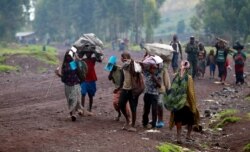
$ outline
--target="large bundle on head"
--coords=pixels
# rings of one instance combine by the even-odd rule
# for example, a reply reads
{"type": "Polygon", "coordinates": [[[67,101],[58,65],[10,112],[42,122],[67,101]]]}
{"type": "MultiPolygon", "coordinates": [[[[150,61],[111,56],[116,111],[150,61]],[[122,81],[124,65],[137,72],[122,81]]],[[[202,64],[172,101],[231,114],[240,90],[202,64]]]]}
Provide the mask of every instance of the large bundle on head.
{"type": "Polygon", "coordinates": [[[95,53],[102,53],[103,46],[103,42],[97,37],[96,36],[96,35],[92,33],[87,33],[89,34],[84,34],[72,45],[78,49],[81,49],[81,51],[95,51],[95,53]],[[94,48],[96,49],[93,49],[94,48]]]}
{"type": "Polygon", "coordinates": [[[156,43],[146,43],[144,46],[144,48],[148,54],[152,55],[156,55],[160,56],[163,60],[163,61],[168,63],[170,62],[172,58],[172,54],[174,50],[173,50],[172,46],[164,44],[156,43]]]}

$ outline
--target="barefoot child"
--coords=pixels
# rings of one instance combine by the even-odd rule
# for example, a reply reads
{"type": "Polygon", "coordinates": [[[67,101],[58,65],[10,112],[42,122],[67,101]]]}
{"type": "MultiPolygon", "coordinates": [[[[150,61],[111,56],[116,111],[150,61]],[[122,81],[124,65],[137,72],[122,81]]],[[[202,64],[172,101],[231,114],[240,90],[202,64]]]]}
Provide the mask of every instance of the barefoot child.
{"type": "Polygon", "coordinates": [[[97,78],[95,70],[95,63],[98,62],[102,62],[101,58],[98,58],[96,53],[95,52],[95,47],[91,47],[90,50],[86,51],[82,54],[83,58],[83,60],[87,65],[88,72],[87,72],[86,76],[85,81],[81,83],[81,87],[82,101],[82,105],[84,108],[85,104],[85,97],[88,93],[89,100],[89,104],[88,111],[84,111],[87,115],[91,115],[94,114],[90,112],[92,111],[93,97],[95,96],[96,90],[96,84],[97,78]]]}
{"type": "Polygon", "coordinates": [[[209,55],[207,59],[207,65],[209,66],[210,72],[210,79],[214,79],[215,69],[216,69],[215,56],[214,51],[212,48],[209,53],[209,55]]]}
{"type": "MultiPolygon", "coordinates": [[[[113,105],[118,114],[116,118],[114,119],[117,121],[119,121],[121,116],[121,111],[119,107],[119,104],[120,90],[117,90],[118,87],[119,89],[120,84],[122,71],[121,67],[117,66],[116,63],[117,58],[115,56],[111,56],[108,63],[105,67],[105,71],[106,70],[110,72],[108,78],[110,80],[114,83],[115,87],[115,90],[113,92],[113,105]]],[[[128,102],[126,106],[126,110],[129,120],[130,118],[130,110],[129,103],[128,102]]]]}

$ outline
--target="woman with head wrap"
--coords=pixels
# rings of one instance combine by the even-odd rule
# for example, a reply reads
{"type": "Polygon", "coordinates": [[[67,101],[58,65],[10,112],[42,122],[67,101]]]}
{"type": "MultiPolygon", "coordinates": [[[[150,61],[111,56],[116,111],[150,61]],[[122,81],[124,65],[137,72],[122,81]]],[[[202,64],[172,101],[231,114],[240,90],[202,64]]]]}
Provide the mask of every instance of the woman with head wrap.
{"type": "MultiPolygon", "coordinates": [[[[181,64],[180,70],[175,77],[172,83],[172,85],[171,89],[176,91],[174,92],[178,94],[178,95],[173,97],[175,101],[175,104],[179,104],[174,107],[178,107],[179,108],[174,108],[171,110],[170,123],[170,129],[172,129],[176,124],[177,132],[177,142],[181,144],[181,133],[182,125],[187,125],[187,129],[188,129],[186,137],[187,142],[188,141],[192,140],[190,135],[192,130],[193,125],[197,125],[199,121],[199,113],[196,106],[196,100],[194,88],[194,83],[191,75],[188,74],[188,70],[190,67],[190,65],[188,61],[182,61],[181,64]]],[[[169,98],[172,95],[168,95],[169,98]]]]}

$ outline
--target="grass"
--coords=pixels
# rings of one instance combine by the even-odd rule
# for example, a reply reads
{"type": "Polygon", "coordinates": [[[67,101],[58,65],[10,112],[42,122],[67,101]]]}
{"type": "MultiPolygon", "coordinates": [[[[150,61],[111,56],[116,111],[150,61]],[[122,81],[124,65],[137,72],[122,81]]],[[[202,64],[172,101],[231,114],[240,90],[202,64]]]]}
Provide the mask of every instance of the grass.
{"type": "Polygon", "coordinates": [[[233,109],[228,109],[224,110],[220,112],[217,114],[216,113],[216,117],[219,117],[219,119],[223,119],[227,117],[234,116],[237,112],[237,110],[233,109]]]}
{"type": "Polygon", "coordinates": [[[0,63],[0,72],[3,71],[3,72],[10,71],[15,71],[19,68],[13,66],[5,65],[1,65],[0,63]]]}
{"type": "Polygon", "coordinates": [[[243,148],[243,152],[250,152],[250,143],[249,143],[243,148]]]}
{"type": "Polygon", "coordinates": [[[181,147],[177,145],[169,143],[165,143],[161,145],[156,147],[159,152],[190,152],[192,151],[186,148],[181,147]]]}
{"type": "Polygon", "coordinates": [[[239,121],[241,119],[238,117],[233,116],[231,117],[227,117],[220,121],[215,127],[216,128],[222,128],[227,124],[231,123],[235,123],[239,121]]]}
{"type": "Polygon", "coordinates": [[[219,128],[223,128],[226,124],[235,123],[239,121],[240,119],[241,118],[234,116],[237,114],[237,110],[233,109],[228,109],[224,110],[215,115],[215,123],[212,124],[212,126],[214,129],[219,128]]]}
{"type": "Polygon", "coordinates": [[[5,44],[0,44],[0,64],[3,68],[0,69],[0,71],[16,70],[12,67],[4,64],[5,61],[9,56],[14,55],[26,56],[35,58],[47,64],[55,65],[58,64],[59,61],[57,57],[57,53],[55,48],[48,46],[46,47],[46,51],[43,51],[43,46],[41,45],[26,45],[12,44],[8,44],[8,45],[4,43],[5,44]]]}

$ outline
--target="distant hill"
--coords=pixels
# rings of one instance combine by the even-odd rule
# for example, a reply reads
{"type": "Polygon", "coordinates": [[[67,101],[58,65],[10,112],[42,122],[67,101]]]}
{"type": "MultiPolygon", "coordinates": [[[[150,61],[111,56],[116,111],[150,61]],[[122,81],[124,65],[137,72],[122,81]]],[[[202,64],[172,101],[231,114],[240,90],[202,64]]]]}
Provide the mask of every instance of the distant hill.
{"type": "Polygon", "coordinates": [[[185,31],[187,33],[191,33],[193,32],[189,25],[190,19],[195,13],[195,9],[194,9],[199,0],[166,0],[166,1],[160,9],[161,17],[161,22],[159,26],[155,29],[155,36],[158,37],[168,37],[168,36],[173,34],[177,32],[176,31],[177,24],[180,20],[184,20],[186,26],[185,31]]]}

